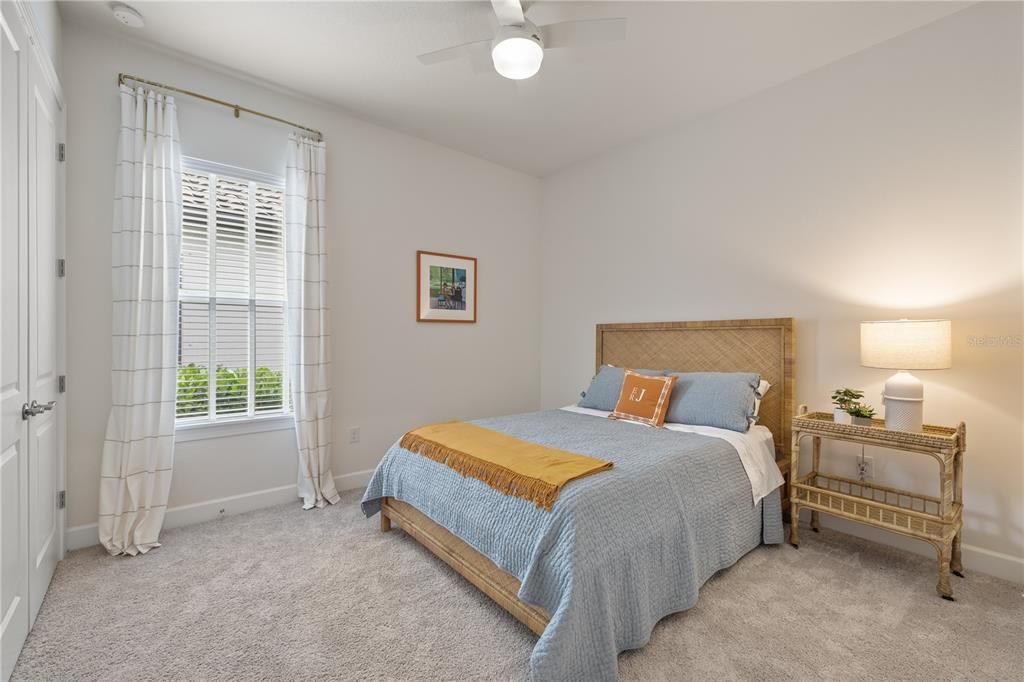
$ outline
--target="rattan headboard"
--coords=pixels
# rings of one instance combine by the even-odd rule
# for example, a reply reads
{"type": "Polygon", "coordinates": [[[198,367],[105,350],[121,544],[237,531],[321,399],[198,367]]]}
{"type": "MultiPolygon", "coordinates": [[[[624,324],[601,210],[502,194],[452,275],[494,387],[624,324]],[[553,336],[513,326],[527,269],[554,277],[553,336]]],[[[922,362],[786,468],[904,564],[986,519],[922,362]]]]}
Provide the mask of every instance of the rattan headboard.
{"type": "Polygon", "coordinates": [[[756,372],[773,386],[761,404],[758,423],[767,426],[773,433],[777,455],[788,461],[790,450],[790,420],[794,413],[794,384],[795,355],[792,318],[740,320],[599,324],[596,331],[596,365],[609,364],[624,367],[667,369],[674,371],[756,372]]]}

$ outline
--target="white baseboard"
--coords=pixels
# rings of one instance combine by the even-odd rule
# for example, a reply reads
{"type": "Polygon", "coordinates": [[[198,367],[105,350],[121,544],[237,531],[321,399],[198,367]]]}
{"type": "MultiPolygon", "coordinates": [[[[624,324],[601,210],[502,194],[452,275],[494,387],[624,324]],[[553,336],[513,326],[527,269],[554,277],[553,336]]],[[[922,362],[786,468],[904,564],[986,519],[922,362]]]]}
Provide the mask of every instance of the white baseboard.
{"type": "MultiPolygon", "coordinates": [[[[1013,556],[967,544],[961,544],[961,550],[965,573],[975,571],[1020,584],[1024,584],[1024,558],[1013,556]]],[[[892,546],[912,553],[934,558],[936,552],[928,543],[854,522],[821,514],[819,518],[822,526],[881,544],[892,546]]],[[[806,512],[802,516],[807,523],[806,512]]],[[[800,532],[806,537],[804,529],[800,532]]]]}
{"type": "Polygon", "coordinates": [[[342,491],[363,488],[367,486],[375,470],[370,469],[359,471],[334,477],[336,489],[342,491]]]}
{"type": "MultiPolygon", "coordinates": [[[[172,508],[167,511],[163,528],[176,528],[227,516],[298,501],[296,486],[288,485],[270,489],[172,508]]],[[[970,545],[962,545],[963,561],[966,570],[983,573],[1024,585],[1024,559],[970,545]]],[[[822,525],[842,532],[924,556],[934,557],[934,550],[927,544],[901,535],[885,532],[871,527],[821,514],[822,525]]],[[[66,550],[74,550],[98,544],[97,527],[95,523],[66,529],[66,550]]],[[[341,491],[366,487],[374,470],[364,470],[334,477],[336,488],[341,491]]]]}
{"type": "MultiPolygon", "coordinates": [[[[260,509],[294,502],[298,504],[297,488],[294,484],[192,504],[169,508],[165,516],[164,529],[181,527],[260,509]]],[[[65,534],[65,544],[68,551],[98,545],[98,535],[97,524],[93,523],[69,528],[65,534]]],[[[365,487],[373,474],[373,470],[364,470],[334,477],[336,488],[340,491],[350,490],[365,487]]]]}

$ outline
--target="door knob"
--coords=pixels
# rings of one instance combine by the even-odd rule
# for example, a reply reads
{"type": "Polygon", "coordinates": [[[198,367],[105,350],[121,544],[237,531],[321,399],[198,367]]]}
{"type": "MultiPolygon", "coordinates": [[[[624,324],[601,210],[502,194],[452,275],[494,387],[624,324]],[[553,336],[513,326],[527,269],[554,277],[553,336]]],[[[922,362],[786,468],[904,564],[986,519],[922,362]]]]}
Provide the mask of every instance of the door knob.
{"type": "Polygon", "coordinates": [[[56,400],[47,402],[49,403],[41,404],[34,400],[30,404],[28,403],[23,404],[22,411],[22,419],[26,421],[29,417],[36,416],[44,412],[52,410],[56,405],[56,400]]]}

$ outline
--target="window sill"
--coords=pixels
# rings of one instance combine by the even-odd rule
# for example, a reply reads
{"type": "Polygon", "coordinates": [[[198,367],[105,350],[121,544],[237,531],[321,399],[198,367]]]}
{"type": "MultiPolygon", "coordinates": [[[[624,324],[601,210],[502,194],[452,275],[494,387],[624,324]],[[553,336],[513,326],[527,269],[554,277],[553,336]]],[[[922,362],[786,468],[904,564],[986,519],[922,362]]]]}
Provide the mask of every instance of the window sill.
{"type": "Polygon", "coordinates": [[[251,434],[271,431],[290,430],[294,428],[294,416],[290,414],[278,415],[273,415],[214,422],[201,422],[177,424],[175,428],[175,442],[178,443],[251,434]]]}

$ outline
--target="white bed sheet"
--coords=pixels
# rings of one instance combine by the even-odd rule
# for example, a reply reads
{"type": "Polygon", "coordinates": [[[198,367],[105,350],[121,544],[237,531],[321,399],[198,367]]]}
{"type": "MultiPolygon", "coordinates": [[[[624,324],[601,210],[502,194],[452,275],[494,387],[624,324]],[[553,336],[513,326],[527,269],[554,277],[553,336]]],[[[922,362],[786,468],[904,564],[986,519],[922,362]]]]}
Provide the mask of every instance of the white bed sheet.
{"type": "MultiPolygon", "coordinates": [[[[784,483],[782,474],[776,463],[774,443],[771,431],[763,425],[754,425],[745,433],[712,427],[669,423],[665,423],[664,428],[674,431],[693,433],[725,440],[735,448],[750,482],[754,505],[784,483]]],[[[570,405],[560,409],[567,411],[599,417],[607,418],[611,412],[570,405]]],[[[639,423],[622,420],[618,423],[627,424],[642,428],[652,428],[639,423]]]]}

